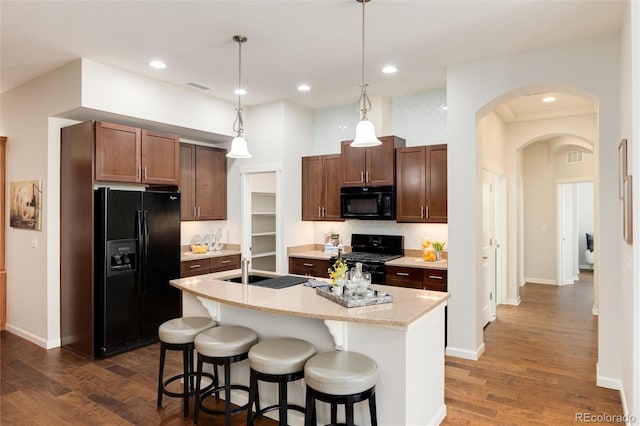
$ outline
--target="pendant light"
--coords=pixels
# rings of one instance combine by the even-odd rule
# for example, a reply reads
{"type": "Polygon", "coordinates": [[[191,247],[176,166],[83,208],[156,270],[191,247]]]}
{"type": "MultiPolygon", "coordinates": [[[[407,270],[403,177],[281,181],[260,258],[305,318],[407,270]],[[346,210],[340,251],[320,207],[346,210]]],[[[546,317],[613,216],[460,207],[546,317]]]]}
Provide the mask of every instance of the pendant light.
{"type": "Polygon", "coordinates": [[[356,135],[354,140],[350,145],[353,147],[368,147],[380,145],[381,141],[376,138],[373,123],[370,122],[367,117],[367,113],[371,110],[371,103],[367,94],[367,89],[368,85],[365,81],[364,71],[365,55],[365,3],[370,0],[356,0],[357,2],[362,3],[362,52],[361,75],[362,79],[360,84],[361,90],[361,94],[358,103],[360,110],[361,120],[356,128],[356,135]]]}
{"type": "Polygon", "coordinates": [[[236,118],[233,125],[233,129],[236,135],[232,142],[231,149],[225,156],[229,158],[251,158],[252,156],[248,151],[247,146],[247,142],[243,135],[244,127],[242,113],[243,111],[241,107],[241,96],[244,92],[241,88],[241,45],[247,41],[247,37],[240,35],[235,35],[232,39],[238,43],[239,50],[238,61],[238,87],[236,91],[238,95],[238,106],[236,109],[236,118]]]}

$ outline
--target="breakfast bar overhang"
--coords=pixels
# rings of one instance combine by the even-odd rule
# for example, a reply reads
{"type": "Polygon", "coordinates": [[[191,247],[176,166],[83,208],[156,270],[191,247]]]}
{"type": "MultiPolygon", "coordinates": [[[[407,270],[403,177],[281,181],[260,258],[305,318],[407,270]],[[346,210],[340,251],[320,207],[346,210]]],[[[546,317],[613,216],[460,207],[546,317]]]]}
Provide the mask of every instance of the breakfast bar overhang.
{"type": "MultiPolygon", "coordinates": [[[[301,285],[280,289],[273,289],[224,281],[240,275],[241,270],[235,270],[173,280],[171,284],[182,290],[183,316],[208,315],[222,324],[242,325],[254,329],[261,337],[293,337],[306,340],[315,345],[318,351],[343,350],[356,351],[371,357],[378,363],[379,377],[376,387],[376,398],[378,409],[378,425],[438,425],[447,414],[444,402],[444,339],[445,307],[450,296],[446,293],[375,285],[371,287],[392,293],[393,303],[354,308],[346,308],[316,294],[316,289],[301,285]]],[[[289,400],[304,406],[304,387],[301,382],[289,385],[289,400]]],[[[232,382],[248,384],[248,367],[241,362],[232,372],[232,382]]],[[[356,423],[369,422],[367,404],[355,404],[356,423]]],[[[276,402],[276,387],[267,392],[268,387],[260,392],[261,400],[268,404],[276,402]]],[[[319,405],[318,422],[329,423],[329,408],[319,405]]],[[[245,403],[247,395],[240,392],[232,397],[233,403],[245,403]]],[[[303,417],[292,413],[289,421],[293,424],[303,424],[303,417]]]]}

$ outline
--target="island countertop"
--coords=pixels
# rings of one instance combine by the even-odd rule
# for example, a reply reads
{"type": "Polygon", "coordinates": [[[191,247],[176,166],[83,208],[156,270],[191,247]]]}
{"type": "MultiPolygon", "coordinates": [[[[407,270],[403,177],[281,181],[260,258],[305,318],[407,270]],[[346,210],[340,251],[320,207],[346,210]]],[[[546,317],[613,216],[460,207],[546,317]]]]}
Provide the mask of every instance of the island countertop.
{"type": "MultiPolygon", "coordinates": [[[[362,323],[383,326],[405,328],[418,319],[447,301],[450,295],[442,292],[376,285],[371,287],[388,292],[393,296],[393,303],[353,308],[347,308],[316,294],[315,288],[297,285],[281,289],[273,289],[224,281],[229,278],[239,277],[242,273],[239,269],[171,280],[171,284],[181,290],[197,296],[230,305],[258,311],[317,319],[362,323]]],[[[280,275],[263,271],[251,271],[259,275],[276,276],[280,275]]]]}

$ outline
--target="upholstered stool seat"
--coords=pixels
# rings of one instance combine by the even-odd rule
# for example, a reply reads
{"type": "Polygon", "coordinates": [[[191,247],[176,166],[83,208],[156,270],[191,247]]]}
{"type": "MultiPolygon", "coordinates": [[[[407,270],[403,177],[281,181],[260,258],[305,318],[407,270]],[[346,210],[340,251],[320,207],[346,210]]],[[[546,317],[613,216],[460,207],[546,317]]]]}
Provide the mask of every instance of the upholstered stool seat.
{"type": "Polygon", "coordinates": [[[256,332],[246,327],[228,325],[224,325],[203,332],[196,336],[194,344],[198,354],[197,363],[196,404],[193,424],[197,424],[200,410],[210,414],[219,415],[224,414],[226,426],[231,424],[231,416],[246,409],[248,404],[231,410],[231,389],[250,391],[247,386],[231,384],[230,378],[231,363],[237,362],[247,359],[249,349],[258,342],[258,336],[256,332]],[[224,367],[224,386],[217,386],[217,379],[213,387],[200,391],[200,381],[203,374],[203,363],[213,364],[215,372],[219,365],[224,367]],[[217,398],[219,393],[224,390],[225,397],[225,411],[215,410],[205,407],[203,403],[210,395],[215,394],[217,398]]]}
{"type": "Polygon", "coordinates": [[[315,399],[331,404],[331,424],[337,424],[337,404],[345,404],[345,410],[346,424],[350,426],[354,425],[353,404],[368,399],[372,426],[377,424],[375,397],[375,387],[378,377],[378,370],[376,362],[372,359],[357,352],[341,351],[334,351],[316,355],[310,358],[305,365],[304,373],[306,382],[306,407],[305,426],[316,424],[315,399]]]}
{"type": "MultiPolygon", "coordinates": [[[[185,317],[168,320],[159,326],[158,333],[161,344],[160,362],[159,369],[157,407],[160,408],[162,404],[163,395],[183,398],[183,407],[184,417],[188,417],[189,413],[189,396],[194,393],[193,379],[195,375],[195,371],[193,367],[193,359],[194,341],[197,334],[208,329],[216,327],[217,323],[212,319],[208,317],[185,317]],[[171,377],[167,380],[163,380],[165,362],[167,350],[178,351],[182,351],[183,355],[183,372],[171,377]],[[183,389],[181,393],[175,392],[168,390],[169,384],[179,380],[183,380],[183,389]]],[[[213,378],[209,373],[208,377],[213,378]]]]}
{"type": "Polygon", "coordinates": [[[306,361],[316,353],[316,348],[310,343],[303,340],[292,338],[271,338],[260,342],[250,349],[248,355],[250,366],[250,391],[249,406],[247,418],[247,425],[252,425],[255,419],[270,411],[279,410],[279,424],[284,426],[288,424],[288,410],[292,409],[304,413],[306,409],[297,405],[289,405],[287,399],[287,383],[304,378],[304,368],[306,361]],[[279,383],[278,403],[261,409],[258,384],[258,380],[268,382],[279,383]],[[255,404],[255,415],[251,412],[255,404]]]}

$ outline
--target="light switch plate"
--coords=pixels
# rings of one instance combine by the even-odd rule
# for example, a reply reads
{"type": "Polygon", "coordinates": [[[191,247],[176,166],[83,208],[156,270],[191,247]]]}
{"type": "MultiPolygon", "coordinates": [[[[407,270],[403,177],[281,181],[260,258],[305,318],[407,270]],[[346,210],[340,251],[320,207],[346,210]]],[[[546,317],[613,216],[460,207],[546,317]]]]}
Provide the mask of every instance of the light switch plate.
{"type": "Polygon", "coordinates": [[[32,239],[31,244],[32,248],[37,248],[38,246],[38,238],[34,236],[33,238],[32,236],[32,239]]]}

